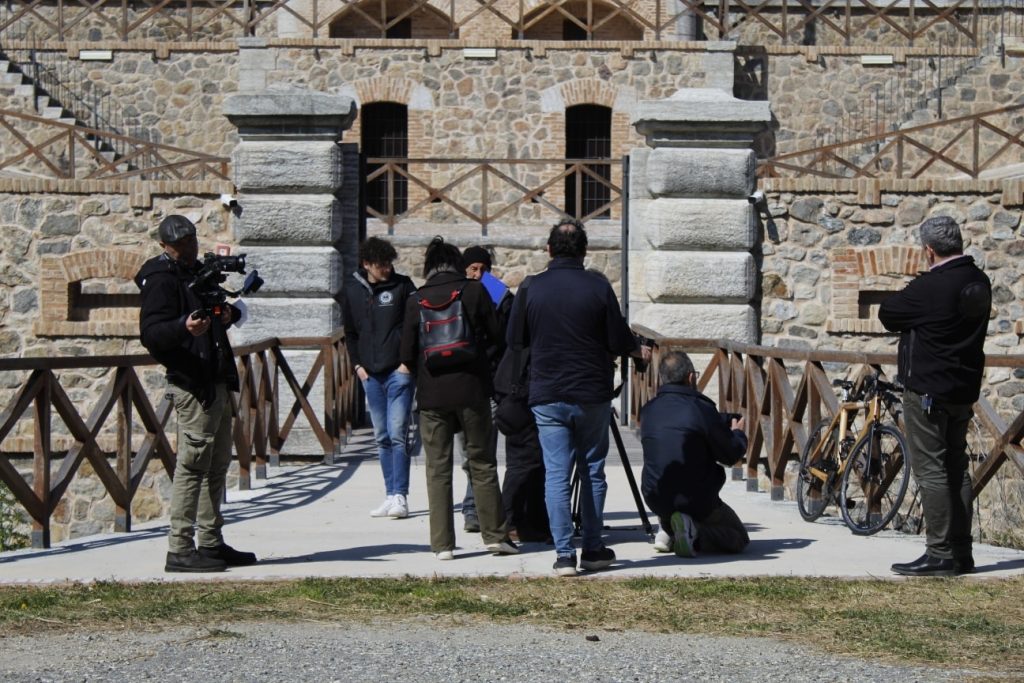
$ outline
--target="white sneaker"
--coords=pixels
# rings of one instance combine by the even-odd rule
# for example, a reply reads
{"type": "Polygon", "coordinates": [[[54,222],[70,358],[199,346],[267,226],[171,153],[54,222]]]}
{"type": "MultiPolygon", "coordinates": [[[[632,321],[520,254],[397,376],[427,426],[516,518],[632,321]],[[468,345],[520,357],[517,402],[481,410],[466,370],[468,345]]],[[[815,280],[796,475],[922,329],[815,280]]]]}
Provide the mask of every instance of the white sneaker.
{"type": "Polygon", "coordinates": [[[401,494],[397,494],[392,497],[392,504],[387,514],[388,517],[395,519],[408,518],[408,505],[406,497],[401,494]]]}
{"type": "Polygon", "coordinates": [[[672,538],[670,534],[663,529],[659,529],[654,539],[653,548],[657,553],[667,553],[672,551],[672,538]]]}
{"type": "Polygon", "coordinates": [[[370,517],[387,517],[394,503],[394,496],[388,495],[382,504],[370,512],[370,517]]]}
{"type": "Polygon", "coordinates": [[[435,552],[436,559],[443,561],[453,560],[454,556],[453,551],[449,550],[435,552]]]}

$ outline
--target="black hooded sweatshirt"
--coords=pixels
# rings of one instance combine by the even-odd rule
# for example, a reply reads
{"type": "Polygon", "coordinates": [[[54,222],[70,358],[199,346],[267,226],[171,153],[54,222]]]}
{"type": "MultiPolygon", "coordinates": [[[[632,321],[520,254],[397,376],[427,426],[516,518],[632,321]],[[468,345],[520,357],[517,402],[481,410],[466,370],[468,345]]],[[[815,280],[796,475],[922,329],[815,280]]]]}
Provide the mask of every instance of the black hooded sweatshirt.
{"type": "MultiPolygon", "coordinates": [[[[204,406],[210,405],[214,396],[214,385],[219,382],[225,383],[232,391],[239,391],[239,382],[231,346],[224,326],[217,321],[206,334],[197,337],[190,334],[186,327],[186,320],[192,312],[202,307],[200,301],[188,287],[196,271],[184,267],[164,253],[145,262],[134,280],[141,291],[140,337],[143,345],[158,362],[165,366],[167,382],[193,394],[204,406]]],[[[233,319],[238,320],[239,311],[232,307],[233,319]]]]}

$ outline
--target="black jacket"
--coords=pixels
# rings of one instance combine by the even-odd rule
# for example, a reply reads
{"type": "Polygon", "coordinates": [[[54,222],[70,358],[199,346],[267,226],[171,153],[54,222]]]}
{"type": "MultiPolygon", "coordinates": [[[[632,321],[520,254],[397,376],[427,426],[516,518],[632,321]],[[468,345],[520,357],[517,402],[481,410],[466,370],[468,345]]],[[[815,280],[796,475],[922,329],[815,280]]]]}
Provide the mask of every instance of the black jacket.
{"type": "Polygon", "coordinates": [[[346,348],[353,366],[360,365],[369,373],[391,372],[400,364],[400,340],[407,299],[416,289],[411,279],[407,276],[395,273],[385,282],[368,283],[365,270],[359,269],[345,285],[342,300],[342,311],[346,340],[346,348]]]}
{"type": "Polygon", "coordinates": [[[478,281],[465,278],[463,274],[452,271],[442,271],[431,276],[418,291],[407,299],[404,325],[402,333],[401,360],[417,374],[417,404],[420,409],[444,409],[478,405],[489,400],[493,392],[490,366],[486,352],[488,344],[502,345],[493,303],[484,288],[478,281]],[[452,292],[463,287],[461,301],[480,350],[475,366],[435,375],[431,374],[420,360],[419,337],[419,299],[424,298],[432,304],[439,304],[449,299],[452,292]]]}
{"type": "Polygon", "coordinates": [[[888,330],[900,332],[898,352],[898,376],[903,385],[918,394],[927,394],[939,400],[962,404],[974,403],[979,395],[985,360],[984,342],[991,306],[991,285],[987,276],[976,266],[972,257],[965,256],[940,265],[928,272],[922,273],[900,292],[887,298],[880,306],[879,319],[888,330]]]}
{"type": "MultiPolygon", "coordinates": [[[[531,405],[554,402],[565,402],[575,404],[595,404],[613,399],[613,357],[634,351],[636,342],[622,314],[611,285],[602,275],[585,270],[581,259],[561,257],[552,259],[547,270],[533,277],[526,298],[526,314],[525,337],[531,353],[529,392],[531,405]]],[[[508,328],[511,336],[523,307],[513,306],[508,328]]]]}
{"type": "MultiPolygon", "coordinates": [[[[192,336],[185,326],[189,315],[201,307],[200,301],[187,286],[195,274],[194,270],[185,269],[164,253],[145,262],[134,280],[141,291],[140,336],[142,344],[158,362],[165,366],[167,381],[191,393],[206,406],[213,400],[215,383],[222,382],[235,392],[240,388],[232,349],[224,326],[216,321],[207,333],[198,337],[192,336]]],[[[239,311],[232,306],[233,319],[238,320],[239,311]]]]}
{"type": "Polygon", "coordinates": [[[667,520],[674,511],[684,512],[699,521],[707,517],[719,504],[719,493],[727,478],[723,466],[732,466],[743,458],[747,447],[747,438],[742,430],[731,430],[726,418],[719,413],[713,401],[691,386],[671,384],[659,388],[658,394],[642,408],[639,418],[644,461],[641,488],[646,503],[660,518],[667,520]]]}

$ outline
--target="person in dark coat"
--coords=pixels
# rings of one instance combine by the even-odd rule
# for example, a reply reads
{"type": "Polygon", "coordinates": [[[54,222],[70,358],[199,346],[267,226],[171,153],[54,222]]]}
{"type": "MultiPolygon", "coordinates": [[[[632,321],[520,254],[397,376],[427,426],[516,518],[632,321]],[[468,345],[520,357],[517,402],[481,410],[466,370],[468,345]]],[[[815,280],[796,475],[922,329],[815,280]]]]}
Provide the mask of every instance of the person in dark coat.
{"type": "Polygon", "coordinates": [[[546,270],[532,278],[524,307],[513,306],[508,335],[522,323],[525,343],[530,347],[529,380],[529,403],[536,420],[545,464],[545,500],[556,553],[553,569],[558,576],[576,576],[577,558],[573,540],[571,477],[574,465],[580,474],[580,511],[582,534],[579,567],[593,572],[613,564],[617,556],[602,541],[604,503],[607,490],[604,468],[608,450],[613,392],[612,357],[642,352],[622,314],[611,284],[602,275],[586,271],[583,263],[587,250],[587,234],[581,222],[567,218],[552,227],[546,245],[551,259],[546,270]]]}
{"type": "Polygon", "coordinates": [[[231,425],[232,415],[230,392],[239,390],[239,380],[226,330],[242,315],[237,307],[225,303],[222,312],[207,311],[190,286],[199,270],[196,226],[183,215],[169,215],[159,223],[158,236],[163,253],[145,262],[134,280],[141,291],[140,331],[142,345],[166,368],[167,394],[174,407],[178,424],[176,461],[171,494],[169,544],[165,572],[203,572],[222,571],[228,566],[251,565],[257,561],[254,553],[235,550],[223,541],[221,506],[225,494],[226,476],[232,457],[231,425]]]}
{"type": "Polygon", "coordinates": [[[400,338],[405,312],[406,301],[415,288],[410,277],[394,272],[393,263],[398,254],[388,240],[370,236],[359,246],[360,267],[344,287],[342,307],[347,352],[366,396],[385,485],[385,498],[381,505],[370,512],[371,517],[406,518],[408,513],[410,457],[407,448],[407,439],[414,388],[414,380],[408,368],[400,362],[400,338]]]}
{"type": "Polygon", "coordinates": [[[462,256],[457,247],[436,236],[426,248],[424,267],[425,284],[407,300],[401,346],[401,359],[404,364],[415,369],[421,433],[426,461],[431,549],[440,560],[453,560],[455,544],[452,479],[454,437],[459,430],[465,433],[470,480],[475,494],[482,537],[487,549],[496,554],[515,554],[520,551],[508,538],[498,482],[496,456],[489,446],[493,427],[491,411],[492,381],[486,350],[488,344],[502,345],[493,304],[482,284],[465,277],[462,256]],[[445,370],[431,371],[420,352],[420,318],[421,300],[437,307],[461,290],[459,297],[477,346],[476,358],[466,364],[445,370]]]}
{"type": "Polygon", "coordinates": [[[991,307],[992,295],[990,279],[976,266],[972,257],[963,254],[963,240],[955,219],[943,216],[928,219],[919,227],[924,256],[930,268],[904,288],[881,303],[878,317],[887,330],[900,333],[898,352],[898,377],[905,387],[903,407],[911,470],[919,487],[926,526],[926,553],[913,562],[892,564],[894,573],[915,576],[941,576],[968,573],[974,570],[972,547],[972,489],[966,452],[966,436],[980,390],[985,361],[984,343],[991,307]]]}
{"type": "Polygon", "coordinates": [[[749,543],[749,536],[738,516],[719,496],[726,479],[724,467],[732,466],[743,458],[747,445],[743,419],[720,414],[712,400],[702,394],[696,386],[698,376],[689,357],[681,351],[670,351],[662,357],[659,367],[659,391],[642,409],[639,418],[644,461],[641,488],[646,503],[659,518],[663,530],[671,528],[670,546],[679,557],[693,557],[698,552],[740,553],[749,543]]]}

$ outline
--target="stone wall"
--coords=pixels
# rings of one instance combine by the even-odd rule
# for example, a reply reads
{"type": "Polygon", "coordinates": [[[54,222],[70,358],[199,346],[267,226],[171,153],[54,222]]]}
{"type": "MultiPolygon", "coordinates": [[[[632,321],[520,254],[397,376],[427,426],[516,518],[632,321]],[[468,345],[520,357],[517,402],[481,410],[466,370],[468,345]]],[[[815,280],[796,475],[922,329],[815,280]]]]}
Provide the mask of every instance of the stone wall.
{"type": "MultiPolygon", "coordinates": [[[[762,343],[778,347],[895,352],[896,336],[884,332],[876,320],[878,305],[887,293],[901,289],[918,270],[919,237],[917,229],[923,219],[944,214],[956,218],[964,233],[966,253],[972,255],[992,280],[994,301],[986,345],[987,354],[1023,354],[1024,284],[1024,239],[1021,233],[1021,204],[1004,205],[1004,193],[994,183],[964,183],[959,191],[914,192],[892,188],[883,190],[877,201],[865,202],[850,183],[822,191],[788,189],[797,182],[774,181],[774,188],[769,185],[768,200],[773,226],[766,226],[762,251],[762,343]]],[[[1024,388],[1019,371],[996,368],[987,371],[985,393],[1004,413],[1024,410],[1024,388]]]]}

